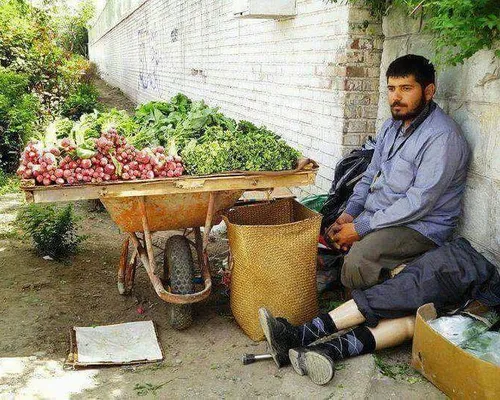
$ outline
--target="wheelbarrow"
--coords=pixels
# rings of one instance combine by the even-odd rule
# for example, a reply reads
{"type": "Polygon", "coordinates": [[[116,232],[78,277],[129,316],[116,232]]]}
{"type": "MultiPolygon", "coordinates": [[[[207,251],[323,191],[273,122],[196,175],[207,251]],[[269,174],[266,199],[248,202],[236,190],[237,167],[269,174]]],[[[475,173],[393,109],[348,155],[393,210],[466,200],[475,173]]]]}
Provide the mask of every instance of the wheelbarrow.
{"type": "Polygon", "coordinates": [[[157,294],[163,300],[172,304],[170,308],[170,324],[177,329],[184,329],[192,324],[192,304],[206,299],[210,294],[212,285],[207,248],[209,241],[209,234],[215,218],[220,212],[235,205],[245,191],[270,190],[280,187],[293,187],[313,184],[317,171],[317,166],[314,162],[304,163],[295,171],[242,173],[191,177],[187,176],[142,181],[108,182],[104,184],[88,184],[77,186],[35,186],[33,181],[23,181],[21,188],[26,194],[27,201],[35,203],[100,199],[116,224],[128,234],[123,243],[118,271],[118,289],[120,294],[126,295],[132,291],[137,264],[140,259],[157,294]],[[194,230],[194,242],[185,235],[174,235],[167,240],[164,248],[163,281],[155,272],[157,268],[152,237],[154,232],[188,229],[194,230]],[[194,263],[191,249],[192,245],[196,250],[203,285],[201,290],[196,291],[194,281],[194,263]],[[170,282],[166,289],[163,282],[170,282]]]}

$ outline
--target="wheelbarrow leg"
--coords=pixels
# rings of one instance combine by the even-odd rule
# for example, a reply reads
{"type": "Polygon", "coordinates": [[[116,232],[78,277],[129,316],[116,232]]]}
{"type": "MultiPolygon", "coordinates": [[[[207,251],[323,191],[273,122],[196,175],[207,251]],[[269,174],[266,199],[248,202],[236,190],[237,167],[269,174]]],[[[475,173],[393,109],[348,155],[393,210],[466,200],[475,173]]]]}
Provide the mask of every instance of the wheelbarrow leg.
{"type": "Polygon", "coordinates": [[[197,254],[198,262],[199,267],[200,265],[200,269],[204,261],[203,243],[202,240],[201,230],[199,227],[195,227],[197,228],[194,228],[195,240],[195,246],[197,254]]]}
{"type": "Polygon", "coordinates": [[[127,267],[128,257],[128,248],[130,240],[128,236],[124,241],[122,245],[122,249],[119,263],[117,287],[120,294],[125,294],[125,272],[127,267]]]}
{"type": "Polygon", "coordinates": [[[200,230],[198,227],[195,231],[195,237],[197,242],[198,258],[201,252],[201,259],[200,266],[205,285],[210,284],[211,286],[211,276],[210,272],[209,259],[207,249],[209,241],[209,236],[214,216],[217,211],[217,194],[213,192],[210,193],[208,208],[205,223],[203,235],[203,239],[201,241],[200,234],[200,230]],[[199,243],[202,243],[200,247],[199,243]]]}
{"type": "Polygon", "coordinates": [[[118,280],[117,285],[119,293],[123,295],[128,294],[132,290],[134,281],[137,262],[137,258],[138,254],[136,248],[134,248],[130,260],[128,258],[129,253],[129,249],[130,237],[127,237],[122,244],[122,248],[118,272],[118,280]]]}
{"type": "Polygon", "coordinates": [[[137,249],[134,248],[129,262],[127,265],[125,272],[125,293],[129,293],[132,291],[134,282],[136,269],[137,265],[138,254],[137,249]]]}
{"type": "Polygon", "coordinates": [[[207,214],[205,222],[203,238],[203,252],[206,253],[209,240],[209,236],[212,225],[213,219],[216,212],[216,194],[212,192],[210,194],[208,207],[207,214]]]}

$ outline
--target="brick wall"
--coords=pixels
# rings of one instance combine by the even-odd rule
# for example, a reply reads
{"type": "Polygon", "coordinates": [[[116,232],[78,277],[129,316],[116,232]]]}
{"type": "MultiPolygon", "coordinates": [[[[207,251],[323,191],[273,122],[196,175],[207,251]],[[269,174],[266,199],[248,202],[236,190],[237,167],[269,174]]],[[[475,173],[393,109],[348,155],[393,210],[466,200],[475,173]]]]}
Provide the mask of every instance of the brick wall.
{"type": "MultiPolygon", "coordinates": [[[[472,150],[472,158],[469,171],[462,216],[457,233],[469,239],[474,246],[483,252],[486,256],[500,265],[500,130],[500,61],[492,51],[480,51],[462,65],[457,67],[437,67],[437,87],[436,102],[450,114],[461,127],[472,150]]],[[[430,43],[432,38],[422,32],[422,21],[418,19],[410,19],[399,11],[393,11],[384,20],[383,29],[385,38],[380,77],[380,97],[378,127],[390,114],[386,99],[386,86],[385,71],[390,62],[401,55],[412,53],[432,58],[433,52],[430,43]]]]}
{"type": "Polygon", "coordinates": [[[293,146],[321,164],[315,187],[306,188],[306,192],[324,192],[329,189],[334,166],[342,154],[362,142],[367,133],[373,133],[377,116],[379,68],[382,42],[380,24],[371,20],[368,11],[343,4],[329,4],[322,0],[297,0],[297,16],[279,20],[268,19],[262,20],[234,19],[231,0],[109,0],[90,31],[90,57],[98,66],[102,77],[111,84],[120,88],[135,102],[141,103],[156,99],[168,99],[180,91],[194,99],[204,99],[209,105],[217,105],[229,116],[265,125],[279,134],[293,146]]]}

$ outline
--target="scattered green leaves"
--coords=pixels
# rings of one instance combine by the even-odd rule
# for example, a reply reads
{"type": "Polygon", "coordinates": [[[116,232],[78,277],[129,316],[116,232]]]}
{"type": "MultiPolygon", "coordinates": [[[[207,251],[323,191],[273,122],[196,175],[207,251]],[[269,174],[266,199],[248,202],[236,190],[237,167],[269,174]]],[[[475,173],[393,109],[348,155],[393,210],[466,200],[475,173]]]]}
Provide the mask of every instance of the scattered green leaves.
{"type": "Polygon", "coordinates": [[[423,381],[420,375],[413,371],[409,365],[405,363],[399,363],[389,362],[385,360],[381,355],[373,354],[375,364],[381,373],[386,376],[393,379],[397,379],[404,380],[410,383],[415,383],[423,381]]]}
{"type": "Polygon", "coordinates": [[[157,393],[156,392],[160,389],[167,384],[173,380],[170,380],[158,385],[157,385],[149,383],[140,384],[138,383],[134,385],[134,389],[137,395],[140,396],[145,396],[151,393],[152,395],[156,395],[157,393]]]}
{"type": "Polygon", "coordinates": [[[335,366],[335,371],[345,370],[344,369],[346,368],[346,364],[344,363],[336,363],[335,366]]]}

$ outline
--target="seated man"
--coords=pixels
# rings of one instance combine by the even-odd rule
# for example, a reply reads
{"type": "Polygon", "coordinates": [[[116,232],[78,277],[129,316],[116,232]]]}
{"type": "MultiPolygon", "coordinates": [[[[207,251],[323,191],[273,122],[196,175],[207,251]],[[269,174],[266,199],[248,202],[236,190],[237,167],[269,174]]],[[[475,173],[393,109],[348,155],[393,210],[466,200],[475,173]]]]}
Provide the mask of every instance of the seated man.
{"type": "Polygon", "coordinates": [[[344,250],[350,250],[345,259],[341,275],[342,284],[349,288],[367,288],[387,278],[391,270],[444,243],[450,236],[457,222],[461,207],[461,199],[464,191],[469,153],[467,144],[457,124],[432,100],[435,92],[435,71],[433,66],[424,56],[406,55],[392,62],[387,71],[388,98],[392,117],[385,122],[379,132],[376,146],[372,160],[349,200],[345,211],[327,231],[327,235],[344,250]]]}
{"type": "Polygon", "coordinates": [[[464,239],[457,239],[431,251],[409,264],[402,272],[395,277],[365,290],[353,290],[353,299],[326,314],[322,314],[300,326],[293,326],[285,318],[274,318],[269,311],[263,308],[259,309],[259,320],[270,347],[271,353],[279,368],[291,362],[295,371],[301,375],[307,375],[314,383],[322,385],[328,383],[334,376],[335,362],[342,359],[397,345],[413,337],[415,319],[413,315],[418,307],[427,303],[433,303],[438,310],[451,306],[455,307],[459,304],[472,298],[487,306],[496,307],[500,305],[500,274],[496,267],[480,254],[464,239]],[[312,344],[317,340],[355,326],[356,328],[337,337],[318,344],[312,344]]]}

